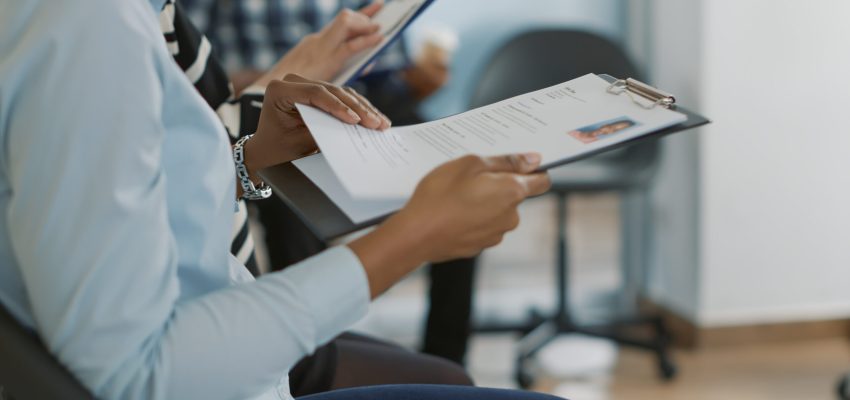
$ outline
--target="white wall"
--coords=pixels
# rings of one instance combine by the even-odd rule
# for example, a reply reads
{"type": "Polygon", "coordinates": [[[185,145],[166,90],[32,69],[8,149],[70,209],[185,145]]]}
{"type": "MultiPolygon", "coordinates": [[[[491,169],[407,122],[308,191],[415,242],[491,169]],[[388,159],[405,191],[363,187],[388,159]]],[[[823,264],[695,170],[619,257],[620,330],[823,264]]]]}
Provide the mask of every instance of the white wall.
{"type": "MultiPolygon", "coordinates": [[[[699,268],[698,209],[699,198],[698,161],[698,139],[700,130],[667,137],[662,143],[662,161],[652,192],[653,247],[649,256],[649,295],[655,300],[666,305],[682,315],[695,320],[699,311],[700,272],[699,268]]],[[[700,3],[696,1],[666,0],[634,0],[629,3],[631,16],[629,41],[633,50],[633,56],[648,74],[650,82],[676,94],[679,102],[695,109],[700,109],[700,82],[694,77],[700,69],[701,61],[700,43],[702,39],[700,3]]]]}
{"type": "Polygon", "coordinates": [[[703,1],[704,29],[702,88],[703,110],[717,122],[701,135],[702,185],[702,282],[700,321],[710,325],[735,324],[742,321],[776,321],[850,317],[850,123],[850,23],[850,2],[843,0],[741,0],[703,1]]]}
{"type": "Polygon", "coordinates": [[[630,20],[641,20],[638,13],[648,15],[649,23],[632,24],[632,35],[640,35],[640,25],[653,27],[634,39],[632,48],[652,57],[643,57],[658,85],[680,94],[681,102],[696,107],[715,121],[711,126],[698,132],[698,139],[674,138],[667,144],[664,165],[656,190],[656,247],[651,295],[704,326],[716,326],[850,317],[850,126],[850,80],[845,78],[850,69],[850,2],[842,0],[801,1],[797,0],[642,0],[649,9],[633,6],[630,20]]]}

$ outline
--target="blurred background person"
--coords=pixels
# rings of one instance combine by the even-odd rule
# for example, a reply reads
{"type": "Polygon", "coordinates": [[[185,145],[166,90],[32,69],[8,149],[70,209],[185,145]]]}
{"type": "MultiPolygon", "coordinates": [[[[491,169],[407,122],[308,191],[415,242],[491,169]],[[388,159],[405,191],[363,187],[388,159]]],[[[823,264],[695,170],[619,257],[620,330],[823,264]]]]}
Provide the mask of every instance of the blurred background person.
{"type": "MultiPolygon", "coordinates": [[[[298,42],[317,40],[316,33],[326,27],[345,10],[359,10],[370,17],[379,10],[383,2],[358,0],[265,0],[243,1],[217,0],[181,0],[189,17],[209,39],[231,77],[236,92],[251,91],[253,85],[262,84],[269,71],[295,72],[311,78],[330,81],[348,59],[328,57],[323,68],[303,68],[299,62],[288,62],[295,58],[311,58],[310,54],[290,54],[305,50],[297,48],[298,42]]],[[[366,75],[351,84],[397,125],[407,125],[423,122],[418,111],[421,102],[442,88],[449,79],[449,69],[452,53],[457,46],[457,39],[448,31],[430,33],[414,56],[403,39],[398,40],[385,51],[366,75]]],[[[429,292],[430,304],[422,346],[424,352],[460,363],[464,362],[470,330],[475,258],[432,265],[429,270],[431,281],[429,292]]],[[[283,202],[273,198],[257,203],[257,215],[265,233],[264,242],[270,268],[284,268],[321,251],[327,245],[316,238],[283,202]]]]}

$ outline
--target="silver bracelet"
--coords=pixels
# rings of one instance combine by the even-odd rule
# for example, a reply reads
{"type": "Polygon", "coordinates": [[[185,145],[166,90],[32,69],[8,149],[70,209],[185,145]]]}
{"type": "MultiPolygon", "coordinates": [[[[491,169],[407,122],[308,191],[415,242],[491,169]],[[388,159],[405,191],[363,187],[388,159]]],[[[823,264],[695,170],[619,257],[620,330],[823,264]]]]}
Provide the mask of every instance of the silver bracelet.
{"type": "Polygon", "coordinates": [[[244,163],[244,144],[254,135],[248,135],[243,137],[237,142],[233,148],[233,157],[236,169],[236,176],[243,191],[242,198],[248,200],[260,200],[268,198],[272,195],[272,189],[262,181],[258,187],[254,184],[244,163]]]}

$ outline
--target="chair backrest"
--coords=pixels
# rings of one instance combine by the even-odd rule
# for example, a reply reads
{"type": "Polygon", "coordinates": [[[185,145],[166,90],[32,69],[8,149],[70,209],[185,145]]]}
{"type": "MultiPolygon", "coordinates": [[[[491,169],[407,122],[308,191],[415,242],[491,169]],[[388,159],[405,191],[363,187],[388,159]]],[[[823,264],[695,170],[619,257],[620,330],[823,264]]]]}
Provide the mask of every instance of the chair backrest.
{"type": "Polygon", "coordinates": [[[17,321],[4,307],[0,306],[0,385],[4,388],[3,395],[11,395],[16,400],[60,399],[77,400],[86,400],[94,398],[46,349],[36,336],[21,326],[17,321]]]}
{"type": "MultiPolygon", "coordinates": [[[[515,96],[561,83],[590,73],[607,74],[621,78],[630,77],[640,79],[638,72],[622,48],[609,40],[590,32],[564,29],[551,29],[526,32],[512,39],[497,50],[481,74],[473,92],[470,105],[473,108],[491,104],[515,96]]],[[[607,153],[593,159],[610,161],[617,160],[633,163],[639,158],[644,163],[653,162],[657,157],[659,144],[655,141],[650,141],[639,145],[630,147],[622,151],[607,153]]]]}

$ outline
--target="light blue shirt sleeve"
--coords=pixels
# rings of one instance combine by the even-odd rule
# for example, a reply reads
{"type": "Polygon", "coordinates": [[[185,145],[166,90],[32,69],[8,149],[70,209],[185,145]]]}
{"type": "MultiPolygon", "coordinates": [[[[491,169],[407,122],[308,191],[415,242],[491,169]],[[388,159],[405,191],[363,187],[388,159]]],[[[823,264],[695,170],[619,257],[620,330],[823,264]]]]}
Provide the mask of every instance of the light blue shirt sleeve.
{"type": "Polygon", "coordinates": [[[71,2],[0,0],[0,160],[0,299],[26,325],[36,331],[49,350],[100,399],[246,399],[268,393],[298,360],[348,327],[366,314],[370,297],[367,277],[356,255],[346,247],[335,248],[284,271],[242,284],[217,284],[235,261],[228,254],[232,214],[234,195],[233,167],[224,130],[170,58],[149,3],[140,0],[71,2]],[[209,288],[191,293],[185,288],[209,288]]]}

